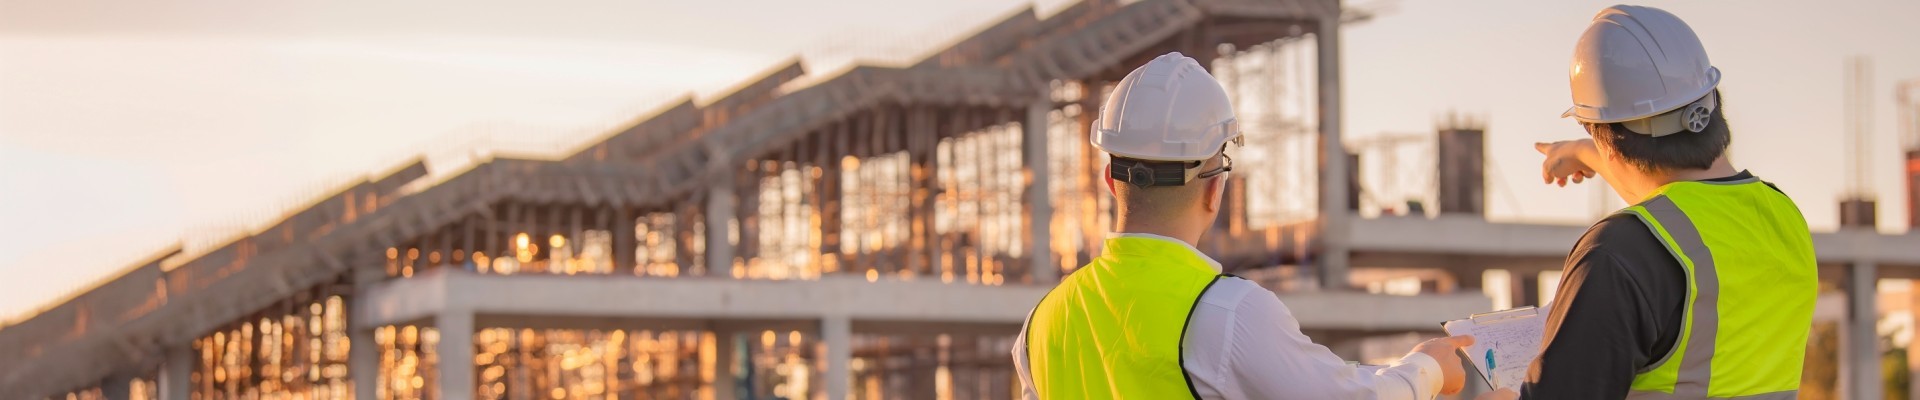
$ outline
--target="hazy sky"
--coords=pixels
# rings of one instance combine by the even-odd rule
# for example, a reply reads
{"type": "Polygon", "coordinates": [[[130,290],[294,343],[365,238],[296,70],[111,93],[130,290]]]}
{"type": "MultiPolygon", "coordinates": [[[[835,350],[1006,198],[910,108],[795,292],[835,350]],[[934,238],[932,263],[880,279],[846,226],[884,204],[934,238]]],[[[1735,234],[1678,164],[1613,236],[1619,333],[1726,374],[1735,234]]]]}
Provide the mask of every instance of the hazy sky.
{"type": "MultiPolygon", "coordinates": [[[[190,233],[256,222],[346,181],[394,166],[415,155],[537,143],[567,145],[692,94],[713,93],[801,54],[815,74],[829,73],[852,60],[886,63],[911,59],[1028,3],[1010,0],[928,1],[567,1],[263,2],[191,0],[158,2],[0,0],[0,254],[0,321],[102,278],[190,233]]],[[[1344,48],[1347,134],[1430,131],[1436,116],[1453,109],[1487,117],[1492,171],[1488,196],[1492,218],[1577,224],[1591,219],[1593,191],[1542,186],[1530,142],[1581,137],[1576,125],[1557,117],[1567,106],[1566,68],[1572,44],[1590,17],[1611,2],[1510,0],[1467,2],[1405,0],[1375,21],[1346,28],[1344,48]]],[[[1876,63],[1875,175],[1884,232],[1903,229],[1891,86],[1898,80],[1920,78],[1920,1],[1823,3],[1776,1],[1696,1],[1648,4],[1672,10],[1696,28],[1725,77],[1723,88],[1735,134],[1735,163],[1781,185],[1799,201],[1816,230],[1832,228],[1844,170],[1840,70],[1846,55],[1871,54],[1876,63]]],[[[1046,15],[1066,2],[1050,0],[1036,6],[1046,15]]]]}

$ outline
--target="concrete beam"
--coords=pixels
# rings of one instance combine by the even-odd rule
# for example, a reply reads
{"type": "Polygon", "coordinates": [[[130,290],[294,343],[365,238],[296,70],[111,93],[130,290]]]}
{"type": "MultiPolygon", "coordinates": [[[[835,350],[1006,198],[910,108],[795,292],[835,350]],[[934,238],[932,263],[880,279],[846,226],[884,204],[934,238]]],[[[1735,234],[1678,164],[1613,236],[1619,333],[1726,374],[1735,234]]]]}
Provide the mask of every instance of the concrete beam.
{"type": "MultiPolygon", "coordinates": [[[[1396,253],[1441,255],[1479,262],[1490,256],[1527,260],[1541,258],[1564,259],[1572,246],[1586,230],[1588,226],[1492,222],[1478,216],[1462,215],[1443,215],[1435,218],[1413,217],[1362,218],[1348,214],[1351,230],[1347,235],[1352,251],[1389,254],[1396,253]]],[[[1920,269],[1920,253],[1911,249],[1920,248],[1920,234],[1885,235],[1867,231],[1848,230],[1839,232],[1818,232],[1811,235],[1820,262],[1844,264],[1871,260],[1881,268],[1920,269]]],[[[1899,276],[1897,271],[1882,271],[1883,275],[1899,276]]]]}
{"type": "Polygon", "coordinates": [[[1880,267],[1895,267],[1913,269],[1920,269],[1920,252],[1914,249],[1920,249],[1920,231],[1911,231],[1902,235],[1885,235],[1870,230],[1845,229],[1835,232],[1822,232],[1813,234],[1813,243],[1820,262],[1849,263],[1861,261],[1870,261],[1880,267]]]}
{"type": "Polygon", "coordinates": [[[1436,218],[1406,217],[1359,218],[1350,214],[1352,229],[1349,238],[1353,250],[1389,253],[1423,253],[1476,256],[1531,257],[1548,257],[1562,259],[1585,230],[1584,226],[1499,223],[1489,222],[1479,216],[1445,215],[1436,218]]]}
{"type": "MultiPolygon", "coordinates": [[[[814,319],[843,315],[858,325],[881,329],[906,323],[950,324],[956,326],[1015,326],[1051,287],[1046,285],[989,286],[940,283],[936,280],[867,282],[863,277],[831,275],[815,281],[738,280],[714,278],[651,279],[632,277],[531,275],[482,275],[438,268],[411,278],[379,282],[368,292],[369,304],[352,316],[371,325],[408,324],[430,319],[449,308],[472,310],[479,321],[508,316],[542,316],[573,319],[687,321],[688,327],[711,326],[730,321],[794,322],[796,318],[814,319]]],[[[1478,294],[1396,296],[1349,292],[1299,292],[1280,295],[1304,328],[1364,331],[1430,331],[1445,318],[1490,310],[1490,300],[1478,294]],[[1349,312],[1355,309],[1372,310],[1364,313],[1349,312]]]]}

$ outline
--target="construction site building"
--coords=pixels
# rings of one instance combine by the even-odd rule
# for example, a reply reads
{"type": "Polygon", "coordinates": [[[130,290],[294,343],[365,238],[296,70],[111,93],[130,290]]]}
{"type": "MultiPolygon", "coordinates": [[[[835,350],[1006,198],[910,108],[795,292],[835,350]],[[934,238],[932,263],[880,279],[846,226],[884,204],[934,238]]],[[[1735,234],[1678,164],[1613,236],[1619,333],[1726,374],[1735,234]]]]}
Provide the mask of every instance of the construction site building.
{"type": "MultiPolygon", "coordinates": [[[[1277,291],[1307,334],[1349,359],[1395,358],[1450,317],[1539,302],[1582,226],[1489,222],[1484,217],[1484,128],[1441,131],[1441,215],[1363,218],[1349,202],[1357,193],[1341,128],[1340,23],[1365,19],[1332,0],[1086,0],[1045,16],[1021,9],[904,67],[860,65],[825,77],[809,76],[800,62],[781,65],[714,98],[678,102],[564,154],[541,158],[493,157],[449,171],[430,171],[422,160],[410,160],[218,245],[167,250],[0,332],[0,397],[26,399],[425,398],[429,399],[710,398],[1006,399],[1019,395],[1009,353],[1026,313],[1055,282],[1096,255],[1112,221],[1112,203],[1096,173],[1106,162],[1085,136],[1106,90],[1135,66],[1174,50],[1198,59],[1224,81],[1249,132],[1247,155],[1234,173],[1222,218],[1198,247],[1229,270],[1277,291]]],[[[1833,380],[1857,394],[1879,373],[1874,350],[1875,278],[1920,278],[1920,236],[1851,231],[1815,234],[1824,278],[1846,293],[1823,297],[1823,317],[1844,327],[1846,377],[1833,380]]]]}

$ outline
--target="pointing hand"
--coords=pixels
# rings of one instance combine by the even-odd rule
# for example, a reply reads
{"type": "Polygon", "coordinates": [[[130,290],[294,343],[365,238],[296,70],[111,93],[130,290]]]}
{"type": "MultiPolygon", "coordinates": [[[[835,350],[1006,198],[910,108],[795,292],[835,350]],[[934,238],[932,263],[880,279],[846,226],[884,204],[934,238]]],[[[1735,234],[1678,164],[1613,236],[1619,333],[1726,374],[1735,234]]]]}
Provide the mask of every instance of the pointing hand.
{"type": "Polygon", "coordinates": [[[1563,141],[1549,143],[1536,143],[1534,148],[1546,157],[1542,165],[1544,183],[1559,185],[1563,188],[1569,181],[1578,184],[1599,174],[1594,166],[1589,164],[1589,160],[1597,160],[1598,151],[1591,139],[1563,141]]]}

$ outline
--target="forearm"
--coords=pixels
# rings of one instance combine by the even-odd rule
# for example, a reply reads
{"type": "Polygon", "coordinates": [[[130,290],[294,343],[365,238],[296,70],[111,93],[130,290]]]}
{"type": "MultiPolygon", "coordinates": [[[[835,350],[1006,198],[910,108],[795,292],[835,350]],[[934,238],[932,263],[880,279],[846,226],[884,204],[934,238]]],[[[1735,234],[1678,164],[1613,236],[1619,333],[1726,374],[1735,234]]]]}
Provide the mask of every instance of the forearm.
{"type": "Polygon", "coordinates": [[[1441,366],[1433,358],[1421,353],[1410,353],[1391,366],[1373,372],[1376,382],[1373,386],[1375,395],[1380,399],[1397,398],[1420,399],[1434,399],[1438,394],[1443,382],[1443,374],[1441,366]],[[1393,381],[1403,382],[1396,386],[1393,381]]]}
{"type": "Polygon", "coordinates": [[[1604,177],[1611,177],[1613,171],[1609,170],[1608,165],[1605,161],[1604,156],[1600,154],[1596,147],[1592,146],[1582,146],[1575,155],[1575,158],[1598,175],[1604,177]]]}

